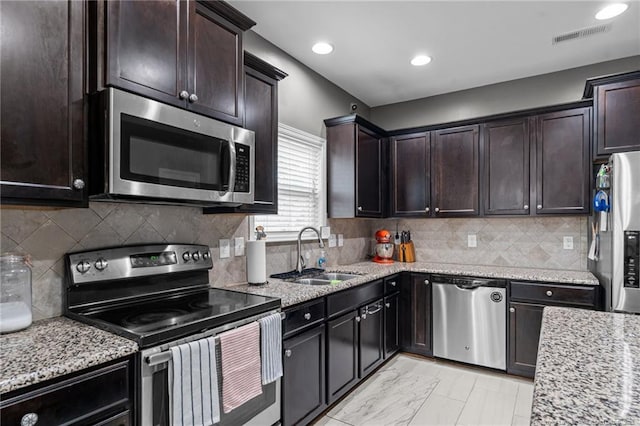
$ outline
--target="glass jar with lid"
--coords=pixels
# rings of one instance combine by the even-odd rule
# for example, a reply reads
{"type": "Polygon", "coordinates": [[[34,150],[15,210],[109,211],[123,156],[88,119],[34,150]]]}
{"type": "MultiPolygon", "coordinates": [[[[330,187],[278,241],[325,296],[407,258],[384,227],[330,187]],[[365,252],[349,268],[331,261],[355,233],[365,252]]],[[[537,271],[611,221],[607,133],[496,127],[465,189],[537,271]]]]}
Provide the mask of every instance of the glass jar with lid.
{"type": "Polygon", "coordinates": [[[26,328],[31,325],[32,321],[31,296],[31,270],[28,264],[27,258],[23,255],[12,253],[5,253],[0,258],[0,333],[7,333],[20,330],[26,328]]]}

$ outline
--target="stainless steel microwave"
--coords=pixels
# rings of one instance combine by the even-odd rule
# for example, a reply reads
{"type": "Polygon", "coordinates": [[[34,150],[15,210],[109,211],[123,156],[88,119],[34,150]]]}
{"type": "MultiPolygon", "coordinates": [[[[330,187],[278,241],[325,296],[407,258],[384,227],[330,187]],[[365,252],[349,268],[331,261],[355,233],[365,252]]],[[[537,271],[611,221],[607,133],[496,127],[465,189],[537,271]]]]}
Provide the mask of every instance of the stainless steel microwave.
{"type": "Polygon", "coordinates": [[[252,204],[254,200],[255,151],[254,132],[114,88],[109,88],[99,93],[91,102],[92,115],[91,130],[94,134],[90,146],[91,167],[90,176],[90,200],[109,200],[136,201],[167,204],[226,205],[252,204]]]}

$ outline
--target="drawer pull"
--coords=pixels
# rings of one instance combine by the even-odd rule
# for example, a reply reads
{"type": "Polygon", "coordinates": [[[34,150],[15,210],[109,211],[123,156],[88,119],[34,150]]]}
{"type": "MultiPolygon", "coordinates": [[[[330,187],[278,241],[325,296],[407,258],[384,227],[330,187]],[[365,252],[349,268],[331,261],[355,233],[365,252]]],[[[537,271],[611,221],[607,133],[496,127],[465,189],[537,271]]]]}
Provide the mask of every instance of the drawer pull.
{"type": "Polygon", "coordinates": [[[357,316],[355,318],[356,322],[360,322],[361,321],[361,317],[357,316]]]}
{"type": "Polygon", "coordinates": [[[310,320],[311,318],[311,314],[309,313],[305,313],[304,315],[304,319],[306,320],[310,320]]]}
{"type": "Polygon", "coordinates": [[[396,282],[394,281],[390,281],[389,284],[394,287],[396,286],[396,282]]]}
{"type": "Polygon", "coordinates": [[[33,426],[37,423],[38,419],[38,415],[35,413],[31,412],[26,414],[22,417],[20,422],[20,426],[33,426]]]}
{"type": "Polygon", "coordinates": [[[285,355],[287,358],[291,357],[292,353],[293,352],[289,349],[285,350],[285,355]]]}
{"type": "Polygon", "coordinates": [[[549,289],[546,293],[547,296],[549,297],[553,296],[553,292],[550,290],[549,289]]]}
{"type": "Polygon", "coordinates": [[[424,284],[427,285],[429,285],[430,281],[429,283],[429,280],[424,280],[424,284]]]}
{"type": "Polygon", "coordinates": [[[514,313],[515,312],[515,308],[514,307],[510,307],[512,308],[509,308],[509,312],[514,313]]]}
{"type": "Polygon", "coordinates": [[[391,306],[391,304],[389,303],[385,303],[386,308],[390,308],[391,306]]]}

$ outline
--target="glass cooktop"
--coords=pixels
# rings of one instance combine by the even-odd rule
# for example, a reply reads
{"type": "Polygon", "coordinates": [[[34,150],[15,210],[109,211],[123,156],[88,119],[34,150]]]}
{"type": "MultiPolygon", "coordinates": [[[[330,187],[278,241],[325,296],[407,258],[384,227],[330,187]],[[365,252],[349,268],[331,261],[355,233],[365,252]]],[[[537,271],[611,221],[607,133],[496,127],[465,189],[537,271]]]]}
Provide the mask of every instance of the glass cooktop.
{"type": "Polygon", "coordinates": [[[201,291],[138,303],[73,316],[84,321],[137,341],[142,348],[176,339],[208,329],[263,313],[280,307],[280,299],[215,288],[201,291]]]}

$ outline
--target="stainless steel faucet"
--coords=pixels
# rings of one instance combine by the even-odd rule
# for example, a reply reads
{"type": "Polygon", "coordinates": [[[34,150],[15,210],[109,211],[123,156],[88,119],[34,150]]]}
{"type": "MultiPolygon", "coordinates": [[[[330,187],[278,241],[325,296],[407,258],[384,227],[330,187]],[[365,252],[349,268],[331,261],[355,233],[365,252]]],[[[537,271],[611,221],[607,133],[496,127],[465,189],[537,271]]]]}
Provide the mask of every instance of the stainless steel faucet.
{"type": "Polygon", "coordinates": [[[319,246],[320,248],[324,248],[324,244],[321,237],[320,232],[316,228],[309,226],[305,227],[299,232],[297,240],[297,257],[296,270],[299,274],[304,269],[305,263],[301,253],[301,238],[303,233],[307,230],[311,230],[315,232],[318,238],[319,246]]]}

